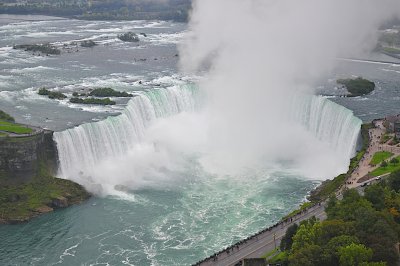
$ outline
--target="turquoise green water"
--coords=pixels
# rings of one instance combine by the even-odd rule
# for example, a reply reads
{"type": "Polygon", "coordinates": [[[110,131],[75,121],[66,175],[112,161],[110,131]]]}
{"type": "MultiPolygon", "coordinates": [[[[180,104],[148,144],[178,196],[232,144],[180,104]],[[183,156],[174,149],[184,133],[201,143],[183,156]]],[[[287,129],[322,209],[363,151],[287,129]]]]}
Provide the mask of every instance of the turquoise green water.
{"type": "Polygon", "coordinates": [[[315,183],[299,179],[295,176],[281,172],[269,173],[261,171],[239,178],[226,177],[220,178],[208,176],[202,177],[194,170],[178,182],[165,188],[140,190],[132,192],[125,200],[113,198],[93,198],[84,204],[42,216],[26,224],[13,226],[0,226],[0,265],[187,265],[195,262],[236,241],[272,224],[303,200],[308,191],[314,187],[315,183]]]}

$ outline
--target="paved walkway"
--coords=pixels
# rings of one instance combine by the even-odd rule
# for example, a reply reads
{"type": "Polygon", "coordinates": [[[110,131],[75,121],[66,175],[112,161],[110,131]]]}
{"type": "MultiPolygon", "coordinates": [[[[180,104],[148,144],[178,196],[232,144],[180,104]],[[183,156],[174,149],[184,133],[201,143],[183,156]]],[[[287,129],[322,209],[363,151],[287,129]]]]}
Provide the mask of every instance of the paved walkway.
{"type": "Polygon", "coordinates": [[[252,236],[245,240],[243,240],[241,244],[236,244],[220,252],[216,255],[206,259],[202,262],[195,264],[200,266],[212,265],[225,266],[234,265],[245,258],[258,258],[266,253],[271,251],[278,247],[282,238],[286,232],[287,228],[293,224],[306,220],[314,216],[319,219],[322,220],[326,219],[326,215],[324,211],[325,207],[325,203],[320,205],[315,205],[312,207],[284,222],[281,222],[252,236]]]}
{"type": "Polygon", "coordinates": [[[373,156],[376,152],[383,151],[387,151],[395,154],[390,158],[395,157],[400,155],[400,147],[388,145],[389,144],[381,144],[380,142],[382,138],[386,131],[383,125],[383,120],[377,120],[375,124],[376,127],[369,130],[370,144],[366,152],[360,162],[351,175],[346,181],[351,183],[346,183],[346,187],[351,188],[356,188],[359,184],[359,180],[363,177],[367,175],[374,170],[379,167],[379,165],[375,166],[371,166],[370,162],[373,156]]]}

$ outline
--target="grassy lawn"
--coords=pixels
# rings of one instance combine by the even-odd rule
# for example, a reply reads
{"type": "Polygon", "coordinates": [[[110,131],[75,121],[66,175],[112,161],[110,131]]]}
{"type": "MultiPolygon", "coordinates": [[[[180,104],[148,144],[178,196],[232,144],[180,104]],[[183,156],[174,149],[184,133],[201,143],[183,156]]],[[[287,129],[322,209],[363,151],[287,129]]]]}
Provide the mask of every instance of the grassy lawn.
{"type": "Polygon", "coordinates": [[[261,257],[261,258],[265,258],[265,259],[273,255],[278,252],[279,252],[279,249],[277,248],[275,249],[273,249],[273,250],[266,253],[262,256],[261,257]]]}
{"type": "Polygon", "coordinates": [[[50,206],[53,199],[60,197],[65,197],[69,199],[68,201],[70,204],[79,203],[88,198],[89,194],[79,185],[68,180],[60,179],[51,176],[47,174],[47,169],[42,162],[38,175],[35,177],[28,183],[17,185],[12,185],[2,184],[1,181],[2,174],[0,171],[0,219],[2,218],[8,220],[24,220],[36,215],[34,210],[46,206],[50,206]]]}
{"type": "Polygon", "coordinates": [[[281,219],[283,219],[284,220],[288,218],[292,217],[300,213],[304,210],[314,205],[313,204],[312,202],[305,202],[301,204],[299,209],[297,209],[293,211],[281,219]]]}
{"type": "MultiPolygon", "coordinates": [[[[380,167],[376,169],[370,173],[373,176],[379,176],[384,174],[394,172],[392,171],[400,170],[400,163],[395,164],[388,163],[388,166],[384,167],[380,167]]],[[[400,156],[397,157],[397,159],[400,160],[400,156]]]]}
{"type": "Polygon", "coordinates": [[[381,163],[383,161],[393,156],[393,153],[385,151],[379,151],[381,152],[376,152],[373,156],[370,162],[370,165],[377,165],[381,163]]]}
{"type": "Polygon", "coordinates": [[[17,134],[28,134],[32,132],[33,131],[32,129],[22,125],[11,123],[6,121],[0,120],[0,131],[4,131],[17,134]]]}
{"type": "Polygon", "coordinates": [[[279,253],[270,259],[269,258],[268,263],[277,263],[282,262],[287,260],[288,256],[287,252],[281,252],[279,253]]]}

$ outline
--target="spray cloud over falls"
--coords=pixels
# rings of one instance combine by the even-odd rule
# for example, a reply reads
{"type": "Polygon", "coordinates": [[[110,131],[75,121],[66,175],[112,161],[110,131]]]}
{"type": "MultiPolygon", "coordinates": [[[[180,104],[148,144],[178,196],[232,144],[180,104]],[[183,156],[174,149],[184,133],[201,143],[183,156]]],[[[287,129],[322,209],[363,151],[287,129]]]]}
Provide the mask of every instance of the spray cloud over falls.
{"type": "MultiPolygon", "coordinates": [[[[190,33],[181,47],[182,56],[181,62],[182,70],[191,72],[208,68],[208,78],[200,85],[207,93],[210,101],[208,111],[211,118],[210,134],[215,137],[212,146],[247,157],[251,162],[254,154],[263,154],[272,158],[281,157],[293,160],[299,149],[305,150],[318,144],[312,142],[302,141],[301,132],[296,129],[297,122],[289,118],[301,111],[292,108],[290,99],[313,93],[313,87],[321,78],[325,78],[333,68],[337,57],[354,57],[364,52],[369,52],[376,46],[377,30],[382,23],[400,14],[400,2],[391,0],[382,1],[364,0],[339,1],[331,0],[326,1],[310,0],[301,1],[219,0],[195,1],[190,24],[190,33]]],[[[316,176],[327,173],[313,173],[316,176]]]]}
{"type": "Polygon", "coordinates": [[[207,69],[205,77],[199,84],[199,90],[207,95],[202,109],[197,108],[197,95],[190,86],[174,87],[141,93],[130,101],[123,116],[81,126],[54,135],[60,152],[61,175],[85,184],[91,190],[97,192],[96,185],[101,184],[102,193],[109,193],[117,184],[132,188],[161,185],[161,181],[172,182],[194,159],[205,171],[221,175],[240,175],[243,170],[262,167],[290,169],[310,178],[328,178],[345,171],[355,147],[361,121],[353,116],[352,112],[321,97],[312,96],[314,84],[329,73],[337,56],[350,57],[374,47],[378,26],[400,10],[400,3],[391,0],[379,1],[360,0],[344,1],[328,1],[306,0],[299,2],[284,0],[200,0],[195,2],[189,26],[190,32],[180,48],[182,70],[190,73],[207,69]]]}

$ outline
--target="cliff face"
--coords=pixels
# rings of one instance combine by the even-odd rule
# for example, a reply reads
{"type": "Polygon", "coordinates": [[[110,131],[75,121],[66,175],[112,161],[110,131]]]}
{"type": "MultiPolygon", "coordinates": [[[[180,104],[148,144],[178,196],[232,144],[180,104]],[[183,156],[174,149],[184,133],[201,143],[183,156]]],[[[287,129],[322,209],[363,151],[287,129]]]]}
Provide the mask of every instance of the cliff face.
{"type": "Polygon", "coordinates": [[[0,138],[0,184],[18,184],[25,183],[29,181],[38,174],[40,163],[45,163],[51,174],[55,173],[57,169],[57,153],[56,146],[52,138],[53,132],[43,130],[31,136],[15,137],[8,137],[0,138]]]}
{"type": "Polygon", "coordinates": [[[13,134],[0,138],[0,224],[14,224],[28,221],[33,218],[56,209],[68,207],[74,204],[78,204],[90,197],[90,194],[80,185],[68,180],[60,179],[53,177],[57,170],[58,155],[55,144],[53,140],[53,132],[40,129],[36,129],[34,134],[17,135],[13,134]]]}

